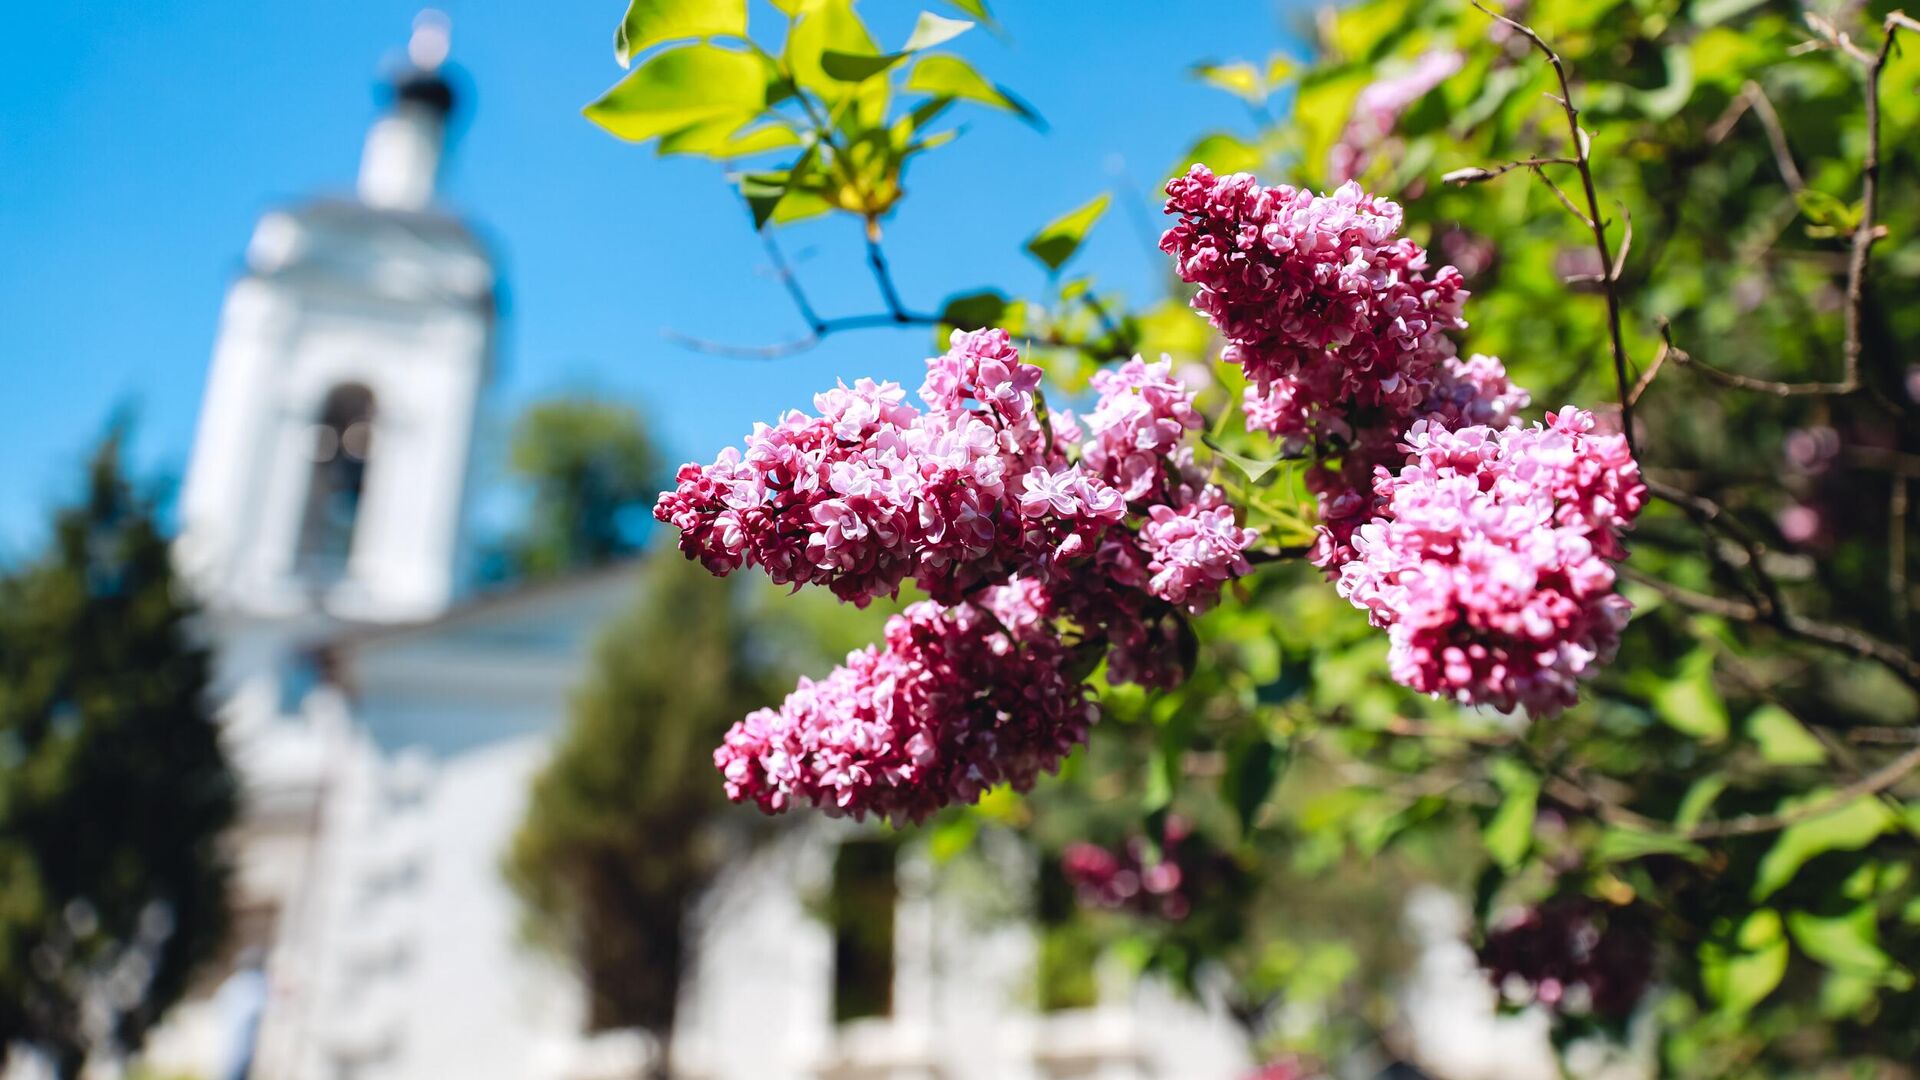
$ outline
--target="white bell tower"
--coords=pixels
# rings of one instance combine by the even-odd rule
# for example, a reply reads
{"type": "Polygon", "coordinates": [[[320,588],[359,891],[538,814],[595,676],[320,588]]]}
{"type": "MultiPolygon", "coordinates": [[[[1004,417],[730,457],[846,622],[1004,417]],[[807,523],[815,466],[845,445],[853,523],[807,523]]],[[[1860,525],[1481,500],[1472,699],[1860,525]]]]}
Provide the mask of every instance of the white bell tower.
{"type": "Polygon", "coordinates": [[[446,610],[455,593],[470,445],[478,400],[489,372],[495,335],[495,268],[483,247],[462,221],[435,208],[435,186],[455,94],[439,70],[449,43],[445,19],[432,13],[416,23],[407,66],[391,83],[392,103],[368,133],[355,199],[321,199],[263,215],[247,249],[246,270],[226,298],[183,499],[178,562],[212,611],[254,618],[320,617],[363,622],[421,621],[446,610]]]}

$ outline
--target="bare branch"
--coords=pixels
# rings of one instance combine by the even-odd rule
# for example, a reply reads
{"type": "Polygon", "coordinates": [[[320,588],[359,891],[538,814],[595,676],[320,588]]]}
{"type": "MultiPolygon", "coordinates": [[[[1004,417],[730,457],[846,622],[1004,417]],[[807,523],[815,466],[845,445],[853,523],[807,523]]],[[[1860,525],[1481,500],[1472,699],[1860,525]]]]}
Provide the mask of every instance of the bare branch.
{"type": "Polygon", "coordinates": [[[1743,87],[1742,96],[1764,128],[1782,178],[1790,190],[1797,194],[1805,189],[1805,182],[1792,156],[1781,121],[1770,100],[1758,83],[1750,80],[1743,87]]]}
{"type": "Polygon", "coordinates": [[[1689,840],[1717,839],[1774,832],[1840,811],[1859,799],[1879,794],[1920,768],[1920,746],[1916,746],[1875,771],[1835,791],[1826,798],[1791,811],[1764,815],[1744,815],[1720,822],[1707,823],[1685,831],[1680,835],[1689,840]]]}
{"type": "Polygon", "coordinates": [[[1713,381],[1725,386],[1779,397],[1812,396],[1842,396],[1854,393],[1859,384],[1850,382],[1824,382],[1794,383],[1758,378],[1724,370],[1697,359],[1673,343],[1670,326],[1663,319],[1661,329],[1668,356],[1678,365],[1693,369],[1713,381]]]}
{"type": "Polygon", "coordinates": [[[1629,364],[1622,330],[1617,265],[1607,237],[1591,165],[1590,142],[1580,123],[1567,68],[1558,53],[1531,27],[1487,7],[1479,0],[1472,0],[1474,6],[1485,14],[1527,38],[1546,58],[1553,69],[1561,91],[1556,99],[1565,113],[1575,166],[1581,178],[1586,210],[1583,215],[1546,176],[1544,170],[1537,166],[1532,170],[1560,195],[1564,204],[1586,223],[1593,235],[1600,266],[1609,277],[1602,284],[1607,306],[1609,336],[1623,431],[1630,453],[1637,454],[1629,376],[1629,364]]]}
{"type": "Polygon", "coordinates": [[[1535,169],[1547,165],[1577,165],[1576,159],[1559,157],[1543,158],[1534,157],[1510,162],[1490,168],[1470,166],[1450,171],[1442,176],[1442,182],[1461,186],[1488,181],[1517,169],[1535,169]]]}

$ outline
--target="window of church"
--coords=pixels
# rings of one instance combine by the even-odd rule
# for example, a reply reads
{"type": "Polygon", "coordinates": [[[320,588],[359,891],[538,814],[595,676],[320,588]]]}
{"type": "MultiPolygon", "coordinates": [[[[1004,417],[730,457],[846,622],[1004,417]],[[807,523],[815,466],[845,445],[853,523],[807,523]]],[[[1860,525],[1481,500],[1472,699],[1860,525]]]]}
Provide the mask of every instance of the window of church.
{"type": "Polygon", "coordinates": [[[836,1022],[891,1015],[893,989],[895,914],[898,899],[897,842],[887,838],[851,840],[838,848],[835,858],[828,915],[834,942],[834,1013],[836,1022]]]}
{"type": "Polygon", "coordinates": [[[374,403],[372,392],[362,384],[348,384],[335,388],[326,399],[317,422],[309,429],[312,464],[298,547],[298,566],[301,573],[314,578],[335,578],[344,574],[352,545],[371,450],[374,403]]]}

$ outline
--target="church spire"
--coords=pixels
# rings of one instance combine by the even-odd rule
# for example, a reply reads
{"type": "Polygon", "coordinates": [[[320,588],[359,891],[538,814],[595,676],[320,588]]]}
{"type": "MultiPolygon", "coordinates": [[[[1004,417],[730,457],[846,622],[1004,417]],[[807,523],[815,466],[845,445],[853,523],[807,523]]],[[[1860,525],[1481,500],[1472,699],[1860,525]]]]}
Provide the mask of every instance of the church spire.
{"type": "Polygon", "coordinates": [[[379,209],[423,210],[432,202],[446,135],[446,123],[454,104],[453,90],[440,71],[450,46],[450,22],[443,13],[430,9],[418,14],[407,49],[407,63],[393,81],[393,106],[371,127],[365,144],[357,187],[361,201],[379,209]]]}

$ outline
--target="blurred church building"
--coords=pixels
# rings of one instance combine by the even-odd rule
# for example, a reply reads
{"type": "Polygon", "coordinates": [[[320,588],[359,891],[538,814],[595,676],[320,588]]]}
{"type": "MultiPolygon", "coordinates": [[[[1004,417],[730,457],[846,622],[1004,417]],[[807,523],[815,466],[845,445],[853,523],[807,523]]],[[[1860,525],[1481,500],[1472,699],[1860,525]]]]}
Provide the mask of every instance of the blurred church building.
{"type": "MultiPolygon", "coordinates": [[[[444,20],[423,19],[365,143],[356,192],[266,212],[225,301],[182,503],[178,565],[203,602],[216,650],[223,721],[246,787],[246,815],[235,839],[237,928],[230,954],[149,1043],[144,1062],[156,1075],[273,1080],[607,1080],[645,1075],[649,1044],[639,1036],[583,1034],[584,994],[564,963],[527,945],[499,862],[602,622],[631,601],[633,566],[476,594],[463,529],[474,436],[500,340],[498,267],[479,235],[439,201],[436,182],[456,105],[444,20]]],[[[852,1002],[848,951],[809,903],[848,862],[835,852],[859,831],[820,819],[730,869],[697,918],[670,1074],[690,1080],[1053,1080],[1225,1080],[1246,1070],[1244,1041],[1225,1015],[1116,978],[1095,1008],[1043,1013],[1034,1008],[1034,934],[1014,919],[983,926],[912,845],[888,862],[893,926],[885,956],[858,958],[883,986],[852,1002]]]]}

